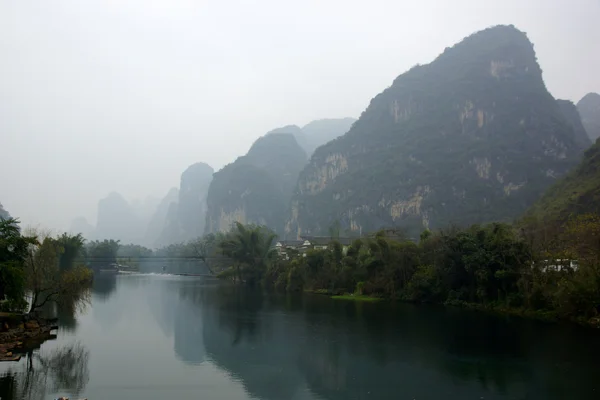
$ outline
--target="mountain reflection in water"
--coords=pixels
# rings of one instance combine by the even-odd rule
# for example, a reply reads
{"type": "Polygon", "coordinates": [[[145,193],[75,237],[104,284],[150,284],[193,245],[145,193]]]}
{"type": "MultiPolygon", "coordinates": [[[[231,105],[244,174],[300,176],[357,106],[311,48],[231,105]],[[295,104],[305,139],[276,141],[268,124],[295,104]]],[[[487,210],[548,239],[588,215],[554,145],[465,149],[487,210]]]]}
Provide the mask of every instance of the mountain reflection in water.
{"type": "MultiPolygon", "coordinates": [[[[91,400],[108,398],[129,399],[200,398],[292,400],[301,399],[487,399],[594,399],[598,393],[600,342],[597,332],[572,325],[547,324],[451,308],[400,304],[339,302],[319,295],[282,296],[226,285],[214,280],[158,275],[107,276],[93,283],[91,305],[75,317],[77,323],[59,331],[58,341],[45,343],[38,354],[50,357],[50,351],[75,342],[81,354],[63,374],[38,367],[33,370],[49,382],[47,393],[69,393],[72,398],[87,397],[91,400]]],[[[8,369],[1,382],[2,399],[25,399],[23,390],[42,378],[27,378],[28,359],[8,369]]]]}

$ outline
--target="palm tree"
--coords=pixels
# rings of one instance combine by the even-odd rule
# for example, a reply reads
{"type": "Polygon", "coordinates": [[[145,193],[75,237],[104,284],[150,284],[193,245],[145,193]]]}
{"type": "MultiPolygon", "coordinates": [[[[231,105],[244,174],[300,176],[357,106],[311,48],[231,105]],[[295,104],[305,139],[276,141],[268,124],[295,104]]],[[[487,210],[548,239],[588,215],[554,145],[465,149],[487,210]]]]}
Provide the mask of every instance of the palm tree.
{"type": "Polygon", "coordinates": [[[269,264],[274,258],[276,253],[272,246],[274,240],[276,235],[264,227],[252,225],[246,226],[238,222],[236,222],[234,227],[219,244],[219,247],[225,256],[229,257],[232,261],[236,279],[240,282],[245,282],[251,285],[256,283],[261,277],[269,264]]]}

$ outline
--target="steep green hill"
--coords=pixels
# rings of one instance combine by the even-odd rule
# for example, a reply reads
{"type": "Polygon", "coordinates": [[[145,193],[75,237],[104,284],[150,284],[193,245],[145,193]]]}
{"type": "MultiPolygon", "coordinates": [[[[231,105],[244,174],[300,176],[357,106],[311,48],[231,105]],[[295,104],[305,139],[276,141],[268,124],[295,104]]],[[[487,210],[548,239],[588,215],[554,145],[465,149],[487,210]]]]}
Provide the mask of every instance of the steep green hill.
{"type": "Polygon", "coordinates": [[[275,129],[267,133],[267,135],[278,133],[285,133],[292,134],[298,143],[304,150],[309,158],[318,147],[348,132],[351,126],[357,120],[353,118],[343,118],[335,119],[322,119],[312,121],[301,128],[296,125],[290,125],[275,129]]]}
{"type": "Polygon", "coordinates": [[[288,235],[325,233],[336,220],[344,231],[366,232],[387,226],[404,228],[414,235],[426,227],[434,228],[497,220],[510,220],[524,212],[555,180],[577,164],[582,150],[570,125],[557,102],[546,89],[532,45],[524,33],[511,26],[498,26],[473,34],[444,52],[430,64],[415,67],[396,78],[391,86],[375,97],[347,134],[318,148],[307,167],[300,174],[286,227],[288,235]]]}
{"type": "Polygon", "coordinates": [[[600,137],[600,94],[596,93],[587,93],[577,104],[578,111],[581,116],[582,122],[590,138],[594,141],[600,137]]]}
{"type": "Polygon", "coordinates": [[[583,213],[600,213],[600,137],[594,145],[585,151],[582,162],[572,171],[552,186],[534,206],[528,211],[527,216],[535,216],[541,220],[563,222],[571,215],[575,215],[583,213]]]}
{"type": "Polygon", "coordinates": [[[206,233],[229,230],[234,221],[263,224],[277,231],[282,231],[286,216],[286,212],[298,174],[306,163],[306,154],[292,134],[280,133],[270,133],[258,139],[246,154],[216,173],[208,191],[206,221],[206,233]]]}
{"type": "MultiPolygon", "coordinates": [[[[207,163],[200,162],[190,165],[181,175],[179,190],[171,190],[160,204],[150,222],[155,224],[159,221],[163,221],[162,229],[154,241],[149,244],[155,246],[165,246],[173,243],[184,242],[202,236],[205,230],[206,212],[206,201],[210,184],[213,178],[214,170],[207,163]],[[171,199],[176,195],[176,199],[171,199]]],[[[149,224],[149,229],[155,227],[149,224]]]]}
{"type": "Polygon", "coordinates": [[[309,157],[312,155],[317,148],[345,134],[349,130],[356,119],[352,118],[342,118],[340,119],[322,119],[313,121],[302,127],[302,131],[306,137],[307,145],[306,150],[309,157]]]}
{"type": "Polygon", "coordinates": [[[593,143],[587,133],[577,108],[574,103],[568,100],[562,100],[558,99],[557,102],[565,119],[567,120],[573,129],[574,137],[576,141],[577,146],[584,150],[590,147],[593,143]]]}

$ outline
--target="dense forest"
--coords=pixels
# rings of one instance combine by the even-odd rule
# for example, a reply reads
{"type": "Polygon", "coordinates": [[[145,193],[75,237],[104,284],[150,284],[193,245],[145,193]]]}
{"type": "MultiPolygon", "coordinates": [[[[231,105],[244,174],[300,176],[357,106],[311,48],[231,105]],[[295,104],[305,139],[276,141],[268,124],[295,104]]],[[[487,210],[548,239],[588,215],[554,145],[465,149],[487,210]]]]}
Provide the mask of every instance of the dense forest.
{"type": "Polygon", "coordinates": [[[525,34],[512,26],[496,26],[473,34],[446,50],[428,65],[417,65],[396,78],[390,86],[373,98],[366,109],[345,135],[318,148],[307,165],[300,174],[292,202],[286,232],[292,237],[299,232],[305,235],[323,235],[335,220],[339,221],[342,229],[362,234],[391,226],[401,226],[416,238],[423,229],[440,229],[452,224],[464,226],[495,221],[510,222],[526,211],[549,186],[575,166],[589,142],[573,103],[555,100],[546,88],[533,46],[525,34]]]}
{"type": "Polygon", "coordinates": [[[549,318],[565,318],[598,325],[600,321],[600,217],[596,214],[583,214],[568,220],[560,231],[546,225],[511,225],[499,223],[472,226],[464,229],[452,228],[435,232],[423,231],[418,242],[407,239],[401,233],[385,231],[357,239],[346,247],[333,237],[326,249],[310,249],[301,253],[291,248],[283,258],[272,246],[275,236],[264,227],[238,225],[219,239],[211,238],[203,243],[213,250],[214,259],[221,259],[221,276],[246,285],[291,292],[307,290],[334,295],[349,294],[348,298],[361,299],[381,298],[414,302],[430,302],[490,309],[549,318]]]}

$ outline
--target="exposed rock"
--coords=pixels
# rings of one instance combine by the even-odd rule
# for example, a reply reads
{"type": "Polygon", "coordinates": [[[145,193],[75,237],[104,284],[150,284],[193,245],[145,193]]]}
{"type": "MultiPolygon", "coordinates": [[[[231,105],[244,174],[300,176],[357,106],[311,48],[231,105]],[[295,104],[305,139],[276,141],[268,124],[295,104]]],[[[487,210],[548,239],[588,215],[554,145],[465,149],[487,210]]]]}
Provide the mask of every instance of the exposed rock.
{"type": "Polygon", "coordinates": [[[131,205],[118,193],[112,192],[105,198],[100,200],[98,206],[98,214],[95,235],[98,240],[111,239],[120,240],[123,244],[134,243],[139,244],[143,236],[143,223],[141,219],[137,217],[131,205]]]}
{"type": "Polygon", "coordinates": [[[210,184],[213,178],[214,170],[208,165],[202,162],[191,165],[181,174],[180,188],[178,192],[177,201],[172,201],[168,203],[174,193],[172,191],[161,203],[156,217],[160,219],[165,210],[163,228],[160,234],[153,244],[160,246],[168,245],[174,243],[187,241],[200,236],[204,233],[206,218],[206,201],[210,184]]]}
{"type": "Polygon", "coordinates": [[[367,232],[386,227],[402,228],[415,238],[424,227],[439,228],[454,224],[459,226],[496,220],[509,221],[521,214],[559,177],[576,165],[584,146],[580,131],[576,133],[572,125],[578,120],[562,114],[560,105],[546,89],[532,45],[524,34],[512,26],[497,26],[471,35],[442,54],[430,64],[415,67],[395,79],[392,85],[374,98],[368,107],[345,135],[316,149],[309,163],[300,174],[286,225],[287,235],[326,234],[330,226],[338,220],[343,231],[367,232]]]}
{"type": "Polygon", "coordinates": [[[593,141],[600,137],[600,94],[596,93],[587,93],[577,104],[577,108],[581,117],[582,123],[588,135],[591,139],[593,141]]]}
{"type": "Polygon", "coordinates": [[[285,220],[286,212],[298,174],[306,162],[306,154],[292,134],[280,133],[269,133],[255,142],[245,156],[239,158],[216,173],[210,187],[207,200],[208,205],[206,233],[229,230],[233,221],[265,225],[281,233],[285,220]]]}
{"type": "Polygon", "coordinates": [[[567,220],[569,216],[587,213],[600,213],[600,137],[593,146],[586,150],[582,161],[575,169],[556,183],[526,213],[526,217],[535,217],[550,223],[554,222],[561,223],[567,220]]]}

